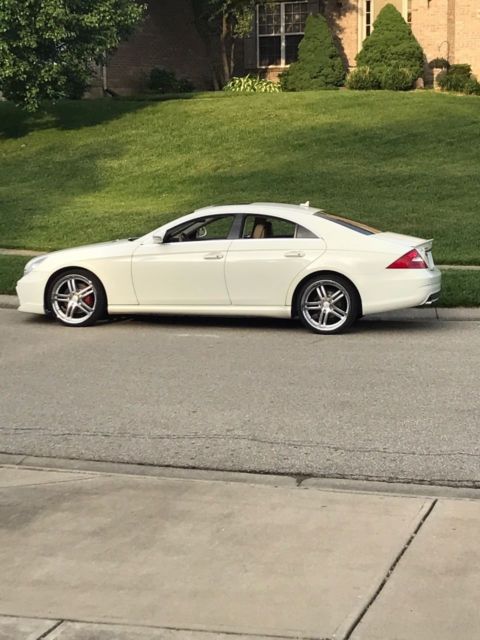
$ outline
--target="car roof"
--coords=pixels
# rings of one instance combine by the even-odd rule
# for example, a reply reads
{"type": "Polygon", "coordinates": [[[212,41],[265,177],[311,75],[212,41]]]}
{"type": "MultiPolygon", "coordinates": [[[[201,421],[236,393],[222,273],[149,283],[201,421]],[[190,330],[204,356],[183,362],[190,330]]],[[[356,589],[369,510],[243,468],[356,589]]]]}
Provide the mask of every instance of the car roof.
{"type": "Polygon", "coordinates": [[[282,203],[264,202],[256,202],[248,204],[212,206],[204,207],[196,210],[195,213],[200,213],[208,215],[228,213],[249,213],[271,215],[275,213],[283,213],[311,215],[321,211],[321,209],[309,206],[309,203],[298,205],[282,203]]]}

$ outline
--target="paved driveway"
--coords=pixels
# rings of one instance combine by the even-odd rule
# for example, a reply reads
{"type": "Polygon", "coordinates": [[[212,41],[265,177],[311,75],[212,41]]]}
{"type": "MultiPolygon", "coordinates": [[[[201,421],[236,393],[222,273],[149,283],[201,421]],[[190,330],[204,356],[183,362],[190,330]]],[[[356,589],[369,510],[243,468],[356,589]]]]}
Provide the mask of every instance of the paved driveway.
{"type": "Polygon", "coordinates": [[[320,338],[289,322],[167,318],[127,320],[83,330],[71,329],[5,309],[0,312],[1,371],[0,452],[225,469],[337,476],[480,483],[480,322],[361,322],[352,334],[320,338]]]}

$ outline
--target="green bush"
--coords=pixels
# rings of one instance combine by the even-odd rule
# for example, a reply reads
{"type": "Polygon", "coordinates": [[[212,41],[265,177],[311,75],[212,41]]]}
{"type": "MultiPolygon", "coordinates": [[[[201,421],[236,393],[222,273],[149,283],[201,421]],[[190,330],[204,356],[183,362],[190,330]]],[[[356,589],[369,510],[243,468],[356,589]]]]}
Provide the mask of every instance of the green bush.
{"type": "Polygon", "coordinates": [[[378,66],[374,69],[365,66],[359,67],[351,72],[347,78],[346,86],[350,89],[359,90],[370,90],[381,89],[399,91],[406,91],[411,89],[414,83],[415,77],[411,70],[397,65],[389,66],[378,66]]]}
{"type": "Polygon", "coordinates": [[[380,73],[380,85],[382,89],[397,91],[407,91],[412,89],[416,76],[410,68],[401,67],[396,65],[389,66],[386,66],[380,73]]]}
{"type": "Polygon", "coordinates": [[[464,89],[464,93],[468,95],[480,95],[480,84],[474,76],[472,75],[468,81],[466,83],[464,89]]]}
{"type": "Polygon", "coordinates": [[[193,84],[188,79],[177,79],[175,73],[162,68],[155,68],[151,70],[148,84],[148,88],[152,91],[163,94],[174,93],[188,93],[194,90],[193,84]]]}
{"type": "Polygon", "coordinates": [[[325,17],[321,15],[312,15],[307,18],[305,34],[299,46],[299,59],[288,68],[280,77],[282,88],[287,91],[298,91],[336,88],[343,84],[345,76],[345,71],[343,63],[332,36],[325,17]]]}
{"type": "Polygon", "coordinates": [[[249,75],[242,77],[233,77],[224,87],[224,91],[238,93],[277,93],[281,91],[280,83],[262,79],[258,76],[249,75]]]}
{"type": "Polygon", "coordinates": [[[471,66],[467,64],[455,64],[450,66],[448,70],[441,72],[437,77],[437,83],[442,89],[446,91],[463,93],[472,78],[471,66]]]}
{"type": "Polygon", "coordinates": [[[381,68],[395,68],[408,69],[414,79],[422,75],[424,54],[421,47],[413,35],[409,26],[395,7],[391,4],[387,4],[380,12],[373,26],[372,34],[364,41],[362,50],[358,53],[356,58],[358,66],[367,66],[374,70],[381,68]]]}
{"type": "Polygon", "coordinates": [[[367,66],[363,67],[358,67],[350,72],[347,78],[346,83],[347,88],[354,90],[373,90],[381,88],[380,79],[379,75],[367,66]]]}

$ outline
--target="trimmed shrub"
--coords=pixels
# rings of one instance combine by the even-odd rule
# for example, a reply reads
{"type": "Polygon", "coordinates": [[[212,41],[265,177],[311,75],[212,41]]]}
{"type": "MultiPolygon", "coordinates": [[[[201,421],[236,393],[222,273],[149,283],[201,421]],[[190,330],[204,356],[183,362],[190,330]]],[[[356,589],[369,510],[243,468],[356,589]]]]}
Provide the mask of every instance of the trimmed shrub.
{"type": "Polygon", "coordinates": [[[262,79],[258,76],[254,76],[250,74],[243,77],[234,77],[224,86],[223,90],[227,92],[242,93],[277,93],[281,91],[280,83],[262,79]]]}
{"type": "Polygon", "coordinates": [[[325,17],[321,15],[312,15],[307,18],[304,37],[299,46],[299,57],[298,61],[290,65],[289,69],[282,73],[280,77],[282,88],[287,91],[300,91],[336,88],[343,84],[345,76],[345,71],[343,63],[332,36],[325,17]]]}
{"type": "Polygon", "coordinates": [[[472,77],[471,66],[467,64],[455,64],[450,66],[448,70],[440,73],[437,77],[437,83],[444,91],[459,92],[465,92],[465,89],[472,77]]]}
{"type": "Polygon", "coordinates": [[[346,82],[347,89],[355,90],[373,90],[381,88],[379,75],[368,67],[359,67],[351,71],[347,77],[346,82]]]}
{"type": "Polygon", "coordinates": [[[480,97],[480,84],[474,76],[472,75],[465,85],[464,89],[464,93],[468,95],[479,95],[480,97]]]}
{"type": "Polygon", "coordinates": [[[407,91],[412,89],[415,80],[417,76],[413,73],[411,69],[394,65],[390,66],[386,66],[380,74],[380,84],[382,89],[397,91],[407,91]]]}
{"type": "Polygon", "coordinates": [[[390,67],[406,69],[410,70],[413,78],[421,77],[423,69],[423,50],[413,35],[409,26],[405,21],[399,11],[391,4],[387,4],[380,12],[374,23],[372,34],[365,39],[362,50],[358,53],[356,58],[358,66],[367,66],[374,70],[380,67],[390,67]]]}
{"type": "Polygon", "coordinates": [[[162,94],[175,93],[188,93],[194,90],[193,84],[188,79],[177,79],[175,73],[162,68],[155,68],[151,70],[149,78],[148,87],[151,91],[162,94]]]}

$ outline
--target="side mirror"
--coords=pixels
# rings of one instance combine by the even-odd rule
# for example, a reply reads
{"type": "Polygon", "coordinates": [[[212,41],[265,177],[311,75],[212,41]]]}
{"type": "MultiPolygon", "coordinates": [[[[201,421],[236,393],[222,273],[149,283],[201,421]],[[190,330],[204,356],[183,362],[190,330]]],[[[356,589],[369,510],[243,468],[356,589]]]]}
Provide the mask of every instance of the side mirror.
{"type": "Polygon", "coordinates": [[[164,241],[164,234],[159,232],[157,232],[153,234],[153,242],[157,244],[162,244],[164,241]]]}

